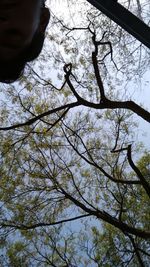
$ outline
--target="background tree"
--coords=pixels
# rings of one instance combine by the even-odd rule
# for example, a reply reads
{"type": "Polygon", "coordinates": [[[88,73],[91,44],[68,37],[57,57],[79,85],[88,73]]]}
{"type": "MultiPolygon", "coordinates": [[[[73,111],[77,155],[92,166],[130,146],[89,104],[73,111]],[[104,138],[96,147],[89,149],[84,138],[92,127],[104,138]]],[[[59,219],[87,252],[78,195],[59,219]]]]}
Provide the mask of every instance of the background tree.
{"type": "Polygon", "coordinates": [[[2,86],[0,141],[1,160],[0,171],[1,175],[0,186],[0,203],[1,249],[2,253],[1,262],[2,266],[117,266],[148,266],[150,229],[148,224],[149,216],[149,197],[150,193],[149,176],[149,148],[145,149],[137,142],[135,133],[138,128],[135,122],[135,114],[146,121],[150,122],[150,114],[145,108],[131,99],[130,84],[143,76],[149,63],[148,52],[144,47],[103,15],[89,5],[84,2],[80,1],[80,6],[75,4],[73,19],[66,17],[62,21],[61,12],[59,18],[53,12],[48,39],[45,49],[38,62],[28,68],[23,78],[13,86],[2,86]]]}

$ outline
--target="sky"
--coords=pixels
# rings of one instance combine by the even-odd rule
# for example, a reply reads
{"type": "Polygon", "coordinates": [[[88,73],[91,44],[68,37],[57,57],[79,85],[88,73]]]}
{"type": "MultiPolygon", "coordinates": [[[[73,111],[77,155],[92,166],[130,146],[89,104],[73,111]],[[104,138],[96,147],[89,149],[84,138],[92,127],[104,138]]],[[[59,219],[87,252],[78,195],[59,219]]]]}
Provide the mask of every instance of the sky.
{"type": "MultiPolygon", "coordinates": [[[[140,105],[142,103],[144,103],[144,107],[148,109],[150,112],[150,92],[149,94],[150,88],[150,70],[147,70],[140,80],[137,85],[136,83],[131,81],[128,85],[128,89],[135,102],[136,102],[140,105]]],[[[138,131],[136,134],[138,140],[144,142],[146,148],[150,151],[150,129],[149,124],[135,115],[135,120],[137,120],[139,124],[138,131]]],[[[68,9],[68,1],[57,0],[53,1],[47,0],[47,5],[51,7],[52,10],[54,10],[54,4],[55,6],[55,14],[59,14],[59,16],[65,16],[66,18],[71,16],[70,15],[71,9],[68,9]],[[60,4],[61,1],[61,6],[60,4]]],[[[77,17],[72,17],[72,23],[74,23],[77,19],[79,24],[81,18],[77,15],[77,17]]],[[[76,14],[77,14],[80,7],[77,3],[76,6],[76,10],[77,10],[76,14]]],[[[74,227],[78,228],[80,224],[75,224],[74,227]]],[[[51,26],[50,25],[49,30],[50,31],[51,30],[51,26]]]]}

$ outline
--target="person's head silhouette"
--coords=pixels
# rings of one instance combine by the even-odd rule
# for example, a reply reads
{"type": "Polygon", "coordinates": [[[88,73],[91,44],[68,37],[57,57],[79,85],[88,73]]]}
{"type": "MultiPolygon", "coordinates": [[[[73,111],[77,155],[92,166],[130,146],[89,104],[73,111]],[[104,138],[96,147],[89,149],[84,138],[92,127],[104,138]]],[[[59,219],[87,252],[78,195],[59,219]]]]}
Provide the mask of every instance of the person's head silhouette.
{"type": "Polygon", "coordinates": [[[49,10],[45,6],[45,0],[0,0],[0,82],[6,83],[10,83],[16,81],[20,76],[24,68],[26,63],[35,59],[40,53],[42,49],[44,40],[45,30],[49,21],[50,15],[49,10]]]}

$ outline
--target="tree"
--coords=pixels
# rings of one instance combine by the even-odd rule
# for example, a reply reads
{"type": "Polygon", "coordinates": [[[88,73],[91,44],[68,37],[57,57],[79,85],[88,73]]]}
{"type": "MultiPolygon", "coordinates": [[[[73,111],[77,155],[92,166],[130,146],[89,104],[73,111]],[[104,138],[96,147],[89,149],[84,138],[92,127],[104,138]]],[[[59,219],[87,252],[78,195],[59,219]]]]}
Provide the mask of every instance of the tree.
{"type": "MultiPolygon", "coordinates": [[[[136,141],[134,134],[138,126],[134,122],[135,114],[149,123],[150,119],[149,111],[129,98],[124,87],[127,79],[133,79],[139,69],[139,77],[146,70],[142,67],[148,65],[147,51],[132,39],[129,47],[129,35],[125,33],[112,22],[90,6],[83,7],[84,20],[74,27],[66,21],[54,16],[52,23],[53,28],[48,35],[53,53],[51,59],[45,51],[39,61],[38,66],[30,66],[22,79],[15,87],[4,87],[1,109],[0,145],[1,159],[0,171],[1,175],[0,186],[1,210],[0,220],[1,230],[1,243],[3,256],[1,261],[4,266],[86,266],[148,266],[149,248],[148,239],[150,235],[148,222],[149,216],[149,203],[150,187],[148,177],[149,152],[144,154],[144,150],[136,141]],[[52,79],[45,67],[45,62],[53,66],[52,79]],[[138,60],[140,52],[142,50],[142,57],[138,60]],[[61,44],[60,52],[56,49],[61,44]]],[[[49,42],[44,49],[49,49],[49,42]]]]}
{"type": "MultiPolygon", "coordinates": [[[[115,266],[136,266],[137,264],[140,266],[149,266],[149,242],[138,238],[134,238],[130,235],[121,233],[111,226],[105,224],[103,228],[105,232],[101,232],[94,226],[93,231],[94,244],[92,252],[95,257],[94,260],[98,262],[99,266],[108,266],[108,264],[115,266]]],[[[137,191],[135,187],[133,190],[133,194],[128,194],[128,197],[125,202],[126,207],[123,209],[125,214],[129,209],[133,217],[137,222],[141,222],[143,224],[143,228],[147,227],[149,228],[148,224],[150,217],[149,219],[150,210],[149,212],[148,198],[146,202],[144,191],[142,190],[137,191]],[[138,199],[134,202],[134,196],[138,199]],[[137,204],[136,209],[134,203],[136,202],[137,204]],[[142,215],[142,220],[138,218],[142,215]],[[144,204],[147,203],[147,205],[144,204]]],[[[146,152],[144,156],[140,159],[137,165],[145,176],[149,177],[149,171],[148,167],[150,162],[149,154],[146,152]]],[[[115,192],[112,193],[116,196],[115,192]]],[[[131,172],[131,177],[133,174],[131,172]]]]}

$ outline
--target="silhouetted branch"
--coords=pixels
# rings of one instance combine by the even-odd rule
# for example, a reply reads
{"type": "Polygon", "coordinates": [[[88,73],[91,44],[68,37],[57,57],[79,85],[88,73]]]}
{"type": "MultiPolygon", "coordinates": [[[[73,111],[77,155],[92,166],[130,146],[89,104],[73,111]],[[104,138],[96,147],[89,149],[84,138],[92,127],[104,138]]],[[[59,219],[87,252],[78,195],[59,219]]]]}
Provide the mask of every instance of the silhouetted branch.
{"type": "Polygon", "coordinates": [[[51,226],[58,225],[64,223],[73,221],[81,219],[86,217],[93,216],[89,214],[85,214],[83,215],[82,215],[66,219],[54,222],[48,223],[40,222],[42,223],[32,224],[31,225],[19,224],[5,221],[7,222],[5,223],[0,223],[0,226],[5,228],[10,227],[8,228],[13,228],[23,230],[28,230],[37,228],[42,227],[51,226]]]}
{"type": "MultiPolygon", "coordinates": [[[[117,179],[112,176],[109,174],[101,167],[96,163],[89,152],[88,153],[85,145],[81,139],[81,137],[76,133],[75,133],[81,141],[84,146],[85,149],[88,154],[88,156],[89,156],[91,160],[90,160],[83,155],[83,154],[79,152],[77,148],[75,148],[75,147],[71,142],[69,138],[66,134],[64,130],[63,131],[63,132],[67,140],[70,145],[79,156],[89,164],[95,167],[105,176],[113,182],[117,183],[126,184],[141,184],[141,182],[137,180],[133,181],[135,180],[129,180],[117,179]]],[[[67,126],[65,124],[65,128],[66,126],[70,131],[71,129],[67,126]]]]}
{"type": "Polygon", "coordinates": [[[19,128],[25,126],[29,126],[36,122],[37,120],[41,120],[41,118],[45,118],[44,117],[52,114],[62,110],[64,109],[68,109],[81,105],[77,102],[72,102],[74,103],[67,104],[51,110],[45,112],[30,119],[23,123],[13,124],[15,125],[4,127],[0,127],[0,130],[6,131],[19,128]]]}
{"type": "Polygon", "coordinates": [[[139,252],[139,250],[135,242],[133,237],[131,235],[127,235],[129,238],[131,242],[134,249],[134,251],[138,260],[139,264],[139,266],[144,267],[145,267],[145,265],[139,252]]]}
{"type": "Polygon", "coordinates": [[[144,177],[138,168],[134,163],[132,159],[131,150],[131,145],[129,145],[127,149],[127,155],[129,163],[131,167],[137,175],[137,177],[138,177],[140,181],[143,186],[143,187],[147,193],[150,198],[150,186],[149,184],[144,177]]]}
{"type": "Polygon", "coordinates": [[[75,204],[75,205],[79,207],[83,210],[89,214],[94,216],[98,218],[99,219],[101,219],[106,222],[121,230],[123,233],[126,232],[133,235],[140,237],[144,239],[149,239],[150,237],[150,232],[143,231],[141,230],[128,225],[126,223],[122,222],[121,222],[114,217],[107,213],[107,212],[99,210],[95,211],[96,210],[92,210],[87,207],[82,203],[64,190],[64,189],[60,187],[60,189],[67,199],[71,199],[69,200],[75,204]]]}

